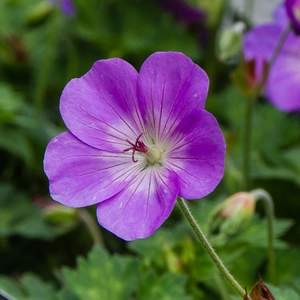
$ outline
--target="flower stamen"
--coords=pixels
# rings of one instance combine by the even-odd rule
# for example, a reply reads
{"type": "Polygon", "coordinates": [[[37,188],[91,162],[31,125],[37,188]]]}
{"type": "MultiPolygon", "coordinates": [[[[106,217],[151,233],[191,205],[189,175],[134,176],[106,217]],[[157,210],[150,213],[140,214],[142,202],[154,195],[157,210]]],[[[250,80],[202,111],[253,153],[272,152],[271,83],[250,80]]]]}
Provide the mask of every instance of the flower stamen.
{"type": "Polygon", "coordinates": [[[141,133],[137,138],[134,144],[133,143],[126,139],[126,143],[127,141],[132,147],[127,148],[122,151],[125,152],[132,150],[132,160],[134,163],[138,162],[138,160],[134,158],[134,156],[136,151],[144,153],[146,153],[148,152],[148,148],[146,146],[143,142],[139,140],[140,138],[144,133],[141,133]]]}

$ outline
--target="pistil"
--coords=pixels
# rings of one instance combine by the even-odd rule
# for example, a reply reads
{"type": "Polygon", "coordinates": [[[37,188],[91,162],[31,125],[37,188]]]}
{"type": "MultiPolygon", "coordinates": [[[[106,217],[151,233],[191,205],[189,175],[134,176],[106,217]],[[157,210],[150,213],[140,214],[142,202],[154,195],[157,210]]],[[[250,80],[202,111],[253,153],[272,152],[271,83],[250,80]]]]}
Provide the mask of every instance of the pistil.
{"type": "Polygon", "coordinates": [[[155,145],[151,147],[147,147],[142,140],[141,142],[140,139],[143,134],[142,132],[137,138],[135,142],[136,143],[133,143],[128,140],[126,140],[131,146],[131,147],[124,149],[123,152],[126,152],[132,150],[132,160],[135,164],[139,160],[135,159],[135,154],[136,152],[145,153],[145,156],[147,164],[154,165],[161,162],[162,157],[162,153],[155,145]]]}

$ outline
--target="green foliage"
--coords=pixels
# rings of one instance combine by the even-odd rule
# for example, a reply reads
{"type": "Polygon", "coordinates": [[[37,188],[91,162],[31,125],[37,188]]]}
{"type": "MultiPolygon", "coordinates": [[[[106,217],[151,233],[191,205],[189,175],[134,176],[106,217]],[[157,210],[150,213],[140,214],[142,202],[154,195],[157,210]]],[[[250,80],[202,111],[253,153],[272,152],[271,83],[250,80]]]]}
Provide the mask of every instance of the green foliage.
{"type": "Polygon", "coordinates": [[[110,258],[108,254],[101,248],[95,248],[93,252],[91,252],[87,260],[81,259],[83,258],[78,259],[78,268],[76,271],[69,269],[63,269],[63,275],[69,289],[73,290],[76,295],[81,299],[87,298],[92,300],[100,297],[104,300],[115,299],[129,299],[132,294],[134,289],[137,284],[140,274],[138,261],[134,258],[128,257],[121,257],[117,256],[110,258]]]}
{"type": "MultiPolygon", "coordinates": [[[[129,244],[130,249],[139,254],[147,268],[151,266],[161,271],[166,269],[177,274],[189,274],[188,285],[194,286],[200,283],[213,291],[217,285],[219,290],[221,290],[220,284],[218,278],[218,271],[211,261],[207,254],[198,243],[187,222],[183,220],[170,228],[162,229],[147,239],[134,241],[129,244]]],[[[227,267],[231,269],[235,277],[250,288],[257,277],[257,271],[265,259],[267,254],[267,222],[256,215],[252,221],[237,235],[224,237],[221,233],[213,235],[208,235],[207,230],[208,221],[216,206],[216,202],[205,199],[200,201],[191,203],[190,206],[194,216],[197,220],[200,227],[203,229],[212,245],[216,250],[227,267]],[[251,259],[252,263],[248,264],[251,259]]],[[[275,238],[275,247],[278,249],[286,249],[288,245],[279,239],[294,223],[289,220],[276,220],[274,230],[275,238]]],[[[296,264],[295,269],[299,268],[296,264]]]]}
{"type": "Polygon", "coordinates": [[[64,233],[74,226],[74,222],[73,221],[63,224],[63,226],[52,226],[47,220],[47,215],[43,213],[41,208],[31,202],[26,195],[16,192],[9,184],[0,184],[0,238],[7,237],[11,235],[18,235],[29,238],[50,239],[60,234],[64,233]]]}
{"type": "Polygon", "coordinates": [[[54,293],[54,289],[52,285],[44,282],[36,276],[32,274],[26,274],[17,281],[13,281],[9,279],[4,277],[0,277],[0,294],[6,297],[11,300],[23,300],[27,299],[34,300],[38,300],[42,299],[49,300],[55,300],[54,293]]]}
{"type": "Polygon", "coordinates": [[[154,273],[155,272],[151,272],[151,271],[143,276],[137,291],[137,299],[146,300],[153,300],[157,299],[168,300],[188,300],[192,298],[186,295],[184,291],[184,286],[186,281],[186,277],[182,275],[178,275],[167,273],[162,276],[158,278],[154,273]]]}
{"type": "Polygon", "coordinates": [[[33,300],[37,299],[54,300],[101,299],[106,300],[133,299],[135,294],[139,299],[144,300],[160,299],[167,300],[172,299],[185,300],[192,299],[185,293],[184,288],[186,281],[186,276],[168,273],[161,275],[152,270],[148,270],[146,273],[141,271],[141,266],[140,261],[131,256],[111,256],[103,249],[96,247],[90,253],[87,259],[79,258],[77,269],[64,268],[60,277],[63,287],[61,290],[55,290],[52,285],[42,281],[37,277],[31,274],[26,274],[17,281],[4,277],[0,277],[0,293],[13,300],[19,300],[28,299],[33,300]]]}
{"type": "Polygon", "coordinates": [[[195,41],[192,37],[188,35],[184,29],[177,26],[172,18],[163,14],[157,1],[152,1],[132,0],[125,2],[120,0],[106,1],[100,1],[92,0],[87,4],[85,0],[77,1],[78,9],[78,20],[76,24],[80,36],[93,42],[96,47],[104,47],[110,56],[117,56],[122,57],[130,55],[134,53],[141,55],[141,53],[151,53],[159,50],[164,51],[170,50],[175,51],[181,51],[194,58],[199,58],[199,50],[195,41]],[[114,22],[110,22],[113,18],[114,22]]]}
{"type": "MultiPolygon", "coordinates": [[[[45,149],[50,139],[66,129],[59,114],[59,98],[66,83],[72,78],[82,76],[96,60],[111,57],[121,57],[139,69],[144,60],[155,51],[182,51],[209,72],[211,86],[206,106],[216,117],[224,133],[227,145],[225,177],[214,193],[199,201],[190,201],[189,205],[200,226],[223,261],[238,281],[250,291],[260,272],[265,282],[269,280],[266,270],[267,260],[267,225],[263,211],[259,205],[249,224],[243,224],[233,235],[230,231],[209,232],[209,221],[214,210],[222,201],[243,187],[242,175],[245,111],[248,98],[233,87],[230,81],[231,71],[237,67],[223,64],[215,57],[220,22],[228,11],[224,0],[187,1],[206,9],[206,32],[196,24],[190,25],[178,21],[171,12],[164,11],[159,0],[74,0],[77,10],[76,15],[68,19],[60,10],[58,5],[42,0],[0,0],[0,7],[0,210],[0,294],[12,300],[22,300],[139,299],[143,300],[162,299],[225,299],[240,299],[223,279],[176,207],[167,222],[149,238],[126,243],[102,230],[106,250],[92,247],[90,235],[75,209],[62,208],[49,199],[48,183],[43,171],[43,158],[45,149]],[[200,47],[203,36],[208,39],[207,48],[200,47]]],[[[300,299],[299,259],[300,235],[299,211],[300,177],[300,114],[288,114],[275,109],[263,96],[254,102],[251,172],[252,188],[264,187],[274,197],[276,218],[274,223],[277,273],[276,282],[269,286],[276,299],[300,299]]],[[[234,35],[232,40],[226,38],[223,55],[235,54],[241,38],[234,35]]]]}

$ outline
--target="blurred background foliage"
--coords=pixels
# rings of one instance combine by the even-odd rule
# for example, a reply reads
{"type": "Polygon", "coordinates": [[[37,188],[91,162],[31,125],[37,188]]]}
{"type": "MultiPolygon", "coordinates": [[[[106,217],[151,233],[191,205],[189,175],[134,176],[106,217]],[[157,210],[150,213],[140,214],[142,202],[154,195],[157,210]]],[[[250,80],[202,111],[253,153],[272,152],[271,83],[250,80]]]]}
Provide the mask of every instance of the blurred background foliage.
{"type": "MultiPolygon", "coordinates": [[[[155,51],[180,51],[190,57],[208,73],[211,83],[206,108],[216,116],[225,136],[227,144],[226,169],[224,179],[214,192],[205,199],[189,202],[194,215],[225,263],[239,282],[249,290],[257,280],[259,272],[267,282],[267,229],[262,206],[258,204],[254,216],[247,226],[235,234],[211,233],[208,227],[211,215],[218,204],[243,188],[242,165],[243,127],[247,98],[230,82],[230,75],[240,60],[239,54],[224,62],[228,48],[220,55],[217,45],[224,26],[240,20],[245,21],[248,28],[252,26],[251,19],[236,10],[225,0],[196,0],[188,2],[173,0],[74,0],[76,11],[73,16],[66,16],[57,4],[41,0],[0,0],[0,261],[0,294],[5,299],[92,299],[181,299],[239,299],[217,271],[176,207],[167,222],[151,238],[125,243],[95,224],[95,207],[83,211],[62,207],[50,199],[47,179],[43,172],[43,157],[46,145],[52,137],[65,130],[58,108],[61,91],[70,79],[81,76],[88,71],[96,60],[119,56],[139,69],[144,60],[155,51]]],[[[275,200],[275,220],[277,277],[270,287],[276,299],[300,299],[300,198],[300,114],[287,114],[277,110],[262,96],[254,109],[254,130],[251,169],[251,188],[265,188],[275,200]]],[[[232,46],[239,49],[240,39],[234,39],[232,46]]]]}

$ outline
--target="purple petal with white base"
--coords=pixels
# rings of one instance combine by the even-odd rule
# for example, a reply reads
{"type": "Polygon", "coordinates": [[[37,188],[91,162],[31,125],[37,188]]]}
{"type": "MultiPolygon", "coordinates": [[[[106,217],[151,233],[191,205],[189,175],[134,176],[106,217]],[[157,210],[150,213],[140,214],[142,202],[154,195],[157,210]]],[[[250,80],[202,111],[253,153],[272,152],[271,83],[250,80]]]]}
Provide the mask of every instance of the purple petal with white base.
{"type": "Polygon", "coordinates": [[[174,206],[178,192],[178,179],[175,173],[167,169],[148,168],[145,172],[139,174],[128,187],[110,199],[98,204],[97,213],[98,220],[101,225],[118,236],[128,241],[149,236],[168,218],[174,206]]]}
{"type": "Polygon", "coordinates": [[[213,191],[222,178],[224,169],[225,143],[222,133],[214,117],[204,109],[208,86],[207,74],[182,53],[164,52],[154,54],[145,61],[139,73],[128,63],[120,59],[109,59],[96,62],[87,74],[68,83],[61,96],[60,110],[69,132],[59,135],[50,142],[45,153],[44,168],[50,182],[50,191],[53,199],[71,207],[83,207],[98,203],[97,216],[100,224],[118,236],[126,240],[149,237],[168,217],[174,206],[177,196],[192,199],[203,197],[213,191]]]}
{"type": "Polygon", "coordinates": [[[163,139],[170,131],[174,131],[175,127],[185,116],[195,108],[204,109],[209,83],[206,73],[190,59],[183,54],[166,52],[168,53],[155,53],[148,58],[142,66],[140,72],[138,80],[138,94],[141,114],[148,131],[152,131],[156,138],[163,139]]]}
{"type": "Polygon", "coordinates": [[[82,207],[98,203],[114,195],[128,185],[134,177],[134,169],[136,168],[126,156],[121,156],[116,153],[101,151],[82,142],[69,132],[65,132],[57,136],[48,144],[45,155],[44,168],[49,178],[51,177],[50,192],[53,199],[69,207],[82,207]]]}
{"type": "Polygon", "coordinates": [[[208,112],[204,110],[195,110],[190,114],[179,124],[175,130],[179,137],[174,141],[166,160],[168,167],[174,171],[178,175],[179,181],[179,195],[184,198],[189,199],[202,198],[211,192],[212,188],[218,184],[223,175],[222,171],[224,167],[222,157],[226,147],[220,147],[219,132],[217,123],[214,117],[208,112]]]}

